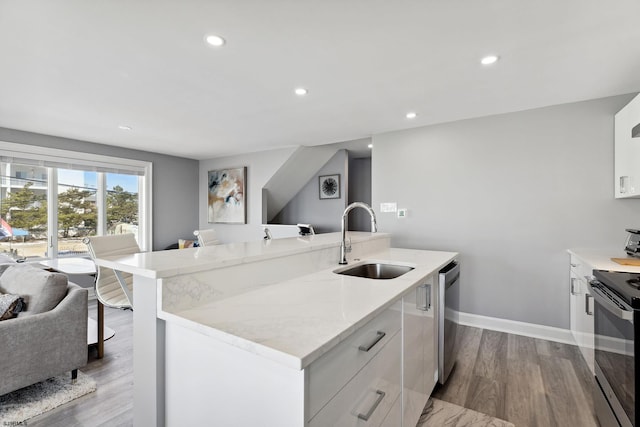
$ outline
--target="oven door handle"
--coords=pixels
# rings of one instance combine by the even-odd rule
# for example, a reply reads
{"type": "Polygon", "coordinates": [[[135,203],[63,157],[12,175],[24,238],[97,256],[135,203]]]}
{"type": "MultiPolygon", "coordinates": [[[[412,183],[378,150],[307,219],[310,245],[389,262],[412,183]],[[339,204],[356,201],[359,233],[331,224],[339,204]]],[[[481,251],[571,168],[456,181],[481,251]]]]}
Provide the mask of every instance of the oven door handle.
{"type": "Polygon", "coordinates": [[[602,292],[599,287],[594,285],[599,285],[599,282],[595,281],[589,281],[588,286],[595,301],[614,315],[619,318],[633,323],[633,310],[626,304],[622,301],[616,301],[624,307],[628,307],[628,309],[619,307],[618,305],[611,301],[611,299],[602,292]]]}

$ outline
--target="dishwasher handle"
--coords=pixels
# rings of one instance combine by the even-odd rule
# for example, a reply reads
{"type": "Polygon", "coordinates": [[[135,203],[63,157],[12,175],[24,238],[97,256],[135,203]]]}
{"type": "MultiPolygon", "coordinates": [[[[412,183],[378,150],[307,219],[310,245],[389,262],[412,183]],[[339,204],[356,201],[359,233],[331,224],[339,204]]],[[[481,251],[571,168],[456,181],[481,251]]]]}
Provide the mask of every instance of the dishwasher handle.
{"type": "Polygon", "coordinates": [[[458,262],[453,261],[439,271],[439,281],[440,285],[447,289],[457,282],[460,276],[460,266],[458,262]]]}

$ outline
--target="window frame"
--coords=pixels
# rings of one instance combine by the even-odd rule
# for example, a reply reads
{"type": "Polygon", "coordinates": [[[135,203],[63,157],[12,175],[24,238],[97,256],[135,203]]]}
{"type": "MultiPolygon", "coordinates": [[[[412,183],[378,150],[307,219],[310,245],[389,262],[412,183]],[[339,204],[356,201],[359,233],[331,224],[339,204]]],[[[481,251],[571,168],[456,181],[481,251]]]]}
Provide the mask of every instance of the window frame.
{"type": "MultiPolygon", "coordinates": [[[[153,246],[152,199],[153,166],[152,162],[103,155],[16,143],[0,141],[0,153],[4,156],[16,158],[16,164],[21,158],[36,161],[42,161],[43,163],[52,158],[59,163],[66,163],[84,167],[90,172],[93,168],[108,168],[121,173],[134,172],[138,177],[139,216],[138,243],[142,251],[150,251],[153,246]]],[[[47,258],[58,258],[58,235],[57,206],[58,192],[57,170],[65,167],[59,167],[47,167],[48,175],[48,193],[47,197],[48,211],[48,243],[47,258]]],[[[98,172],[98,190],[97,203],[101,204],[98,208],[98,212],[102,212],[100,208],[106,209],[106,172],[98,172]]],[[[101,220],[98,220],[97,234],[102,236],[106,231],[101,220]]],[[[106,210],[102,214],[106,219],[106,210]]]]}

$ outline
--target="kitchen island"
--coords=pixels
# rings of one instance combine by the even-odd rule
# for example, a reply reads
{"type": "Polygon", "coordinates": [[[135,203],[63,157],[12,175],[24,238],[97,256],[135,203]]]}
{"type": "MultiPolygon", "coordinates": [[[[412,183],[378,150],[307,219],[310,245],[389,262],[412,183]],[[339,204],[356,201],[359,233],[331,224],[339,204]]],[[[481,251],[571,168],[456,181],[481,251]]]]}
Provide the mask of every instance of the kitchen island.
{"type": "MultiPolygon", "coordinates": [[[[98,264],[134,274],[134,421],[136,425],[259,425],[300,426],[344,422],[344,403],[354,406],[347,416],[358,422],[370,417],[374,425],[382,425],[386,418],[398,419],[388,425],[400,425],[402,406],[402,364],[407,353],[403,347],[403,297],[418,295],[418,288],[433,290],[433,274],[458,255],[454,253],[389,248],[390,236],[380,233],[350,233],[353,250],[348,258],[351,266],[366,259],[409,266],[414,269],[394,279],[378,280],[336,274],[340,233],[142,254],[122,258],[97,260],[98,264]],[[375,378],[375,389],[363,394],[371,385],[366,381],[375,378]]],[[[433,325],[435,310],[424,309],[433,325]]]]}

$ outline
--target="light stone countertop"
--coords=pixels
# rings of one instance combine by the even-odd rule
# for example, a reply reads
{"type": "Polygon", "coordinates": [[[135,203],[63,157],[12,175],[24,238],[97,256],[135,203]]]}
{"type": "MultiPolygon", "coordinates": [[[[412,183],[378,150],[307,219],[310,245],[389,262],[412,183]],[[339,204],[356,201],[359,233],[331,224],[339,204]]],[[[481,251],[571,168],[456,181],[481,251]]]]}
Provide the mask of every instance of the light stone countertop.
{"type": "Polygon", "coordinates": [[[243,349],[295,369],[303,369],[391,305],[410,289],[420,284],[425,277],[438,271],[459,255],[454,252],[429,251],[392,248],[371,254],[361,261],[377,260],[413,266],[415,269],[395,279],[378,280],[340,275],[332,272],[342,266],[337,265],[323,270],[228,298],[174,313],[160,311],[157,317],[199,332],[214,339],[243,349]]]}
{"type": "MultiPolygon", "coordinates": [[[[170,250],[140,253],[128,256],[117,255],[94,260],[97,265],[154,279],[165,278],[208,270],[303,253],[336,246],[336,242],[340,240],[340,233],[327,233],[294,238],[275,239],[267,241],[254,241],[175,250],[170,250]]],[[[389,233],[350,232],[349,236],[352,243],[389,238],[389,233]]]]}
{"type": "Polygon", "coordinates": [[[611,260],[611,258],[629,258],[625,251],[619,248],[606,249],[600,248],[595,249],[591,248],[568,249],[569,253],[578,257],[595,269],[601,270],[640,273],[640,267],[619,264],[611,260]]]}

